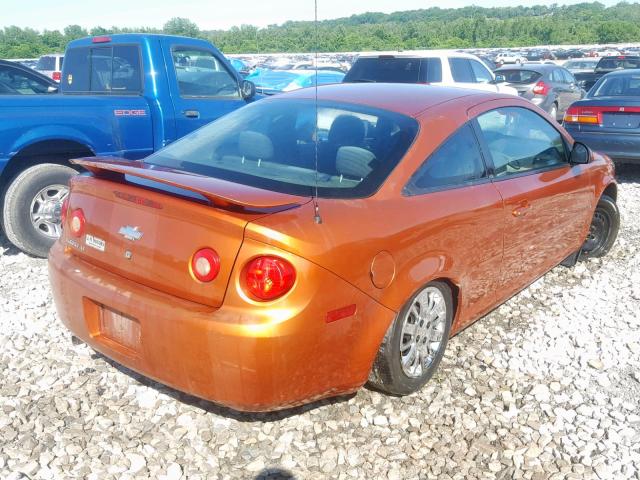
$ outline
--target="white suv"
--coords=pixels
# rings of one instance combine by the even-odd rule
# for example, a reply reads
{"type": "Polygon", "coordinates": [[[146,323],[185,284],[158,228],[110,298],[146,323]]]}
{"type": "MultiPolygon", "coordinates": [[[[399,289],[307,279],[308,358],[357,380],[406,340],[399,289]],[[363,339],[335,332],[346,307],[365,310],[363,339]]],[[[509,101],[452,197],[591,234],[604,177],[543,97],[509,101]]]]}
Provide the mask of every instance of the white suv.
{"type": "Polygon", "coordinates": [[[367,54],[360,55],[344,78],[343,83],[373,82],[390,83],[419,83],[459,87],[517,95],[516,89],[505,85],[496,83],[494,74],[475,56],[470,54],[452,51],[437,51],[400,52],[367,54]]]}
{"type": "Polygon", "coordinates": [[[57,82],[60,82],[61,76],[62,67],[64,56],[63,54],[50,54],[48,55],[44,55],[39,58],[37,63],[34,69],[57,82]]]}

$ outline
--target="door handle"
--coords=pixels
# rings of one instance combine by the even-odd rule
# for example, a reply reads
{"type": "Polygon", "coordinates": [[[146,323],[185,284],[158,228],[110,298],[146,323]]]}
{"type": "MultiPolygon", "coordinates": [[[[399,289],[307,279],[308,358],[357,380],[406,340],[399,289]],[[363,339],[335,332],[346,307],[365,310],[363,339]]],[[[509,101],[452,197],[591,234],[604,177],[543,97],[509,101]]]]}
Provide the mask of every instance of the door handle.
{"type": "Polygon", "coordinates": [[[520,204],[512,210],[512,215],[515,217],[522,217],[526,215],[530,207],[529,201],[525,201],[520,204]]]}
{"type": "Polygon", "coordinates": [[[182,112],[185,117],[190,118],[200,118],[200,112],[196,110],[186,110],[182,112]]]}

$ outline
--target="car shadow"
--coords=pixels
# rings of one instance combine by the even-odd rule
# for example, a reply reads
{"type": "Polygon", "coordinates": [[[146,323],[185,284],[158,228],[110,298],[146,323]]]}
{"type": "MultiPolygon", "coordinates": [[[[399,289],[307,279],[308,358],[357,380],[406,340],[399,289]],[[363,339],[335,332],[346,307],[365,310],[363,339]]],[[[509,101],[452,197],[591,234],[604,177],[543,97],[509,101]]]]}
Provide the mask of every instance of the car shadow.
{"type": "Polygon", "coordinates": [[[616,180],[620,183],[640,183],[640,164],[632,164],[624,163],[622,164],[616,164],[616,180]]]}
{"type": "Polygon", "coordinates": [[[180,391],[144,376],[120,364],[98,352],[94,351],[92,358],[101,359],[116,369],[140,383],[161,393],[171,397],[176,400],[199,409],[203,411],[241,422],[275,422],[319,408],[332,405],[344,403],[353,398],[356,394],[337,396],[311,402],[307,404],[271,412],[241,412],[180,391]]]}
{"type": "Polygon", "coordinates": [[[254,480],[294,480],[298,478],[293,474],[288,471],[278,468],[267,468],[258,473],[254,480]]]}

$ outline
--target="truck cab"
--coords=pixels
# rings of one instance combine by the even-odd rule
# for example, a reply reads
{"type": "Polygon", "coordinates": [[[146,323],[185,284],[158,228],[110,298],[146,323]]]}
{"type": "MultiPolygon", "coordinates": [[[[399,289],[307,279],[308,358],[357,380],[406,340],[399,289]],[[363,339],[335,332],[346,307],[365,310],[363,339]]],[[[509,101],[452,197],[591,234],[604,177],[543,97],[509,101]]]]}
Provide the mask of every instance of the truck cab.
{"type": "Polygon", "coordinates": [[[85,38],[71,42],[65,53],[58,94],[51,95],[17,96],[0,96],[0,195],[3,200],[2,225],[7,238],[21,250],[36,256],[46,256],[49,247],[60,234],[61,208],[68,191],[66,182],[79,171],[69,163],[70,159],[88,156],[114,156],[135,160],[139,160],[196,129],[254,100],[255,87],[240,76],[220,51],[207,41],[176,36],[141,34],[120,34],[85,38]]]}

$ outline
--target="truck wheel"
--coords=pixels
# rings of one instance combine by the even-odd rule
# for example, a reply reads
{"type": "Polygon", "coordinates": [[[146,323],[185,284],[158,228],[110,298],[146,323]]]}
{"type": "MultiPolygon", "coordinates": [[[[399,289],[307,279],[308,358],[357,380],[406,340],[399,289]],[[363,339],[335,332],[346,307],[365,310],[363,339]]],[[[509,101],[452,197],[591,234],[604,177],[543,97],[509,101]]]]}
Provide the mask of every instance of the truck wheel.
{"type": "Polygon", "coordinates": [[[38,257],[46,257],[51,246],[60,235],[61,231],[60,222],[62,203],[68,194],[68,185],[70,178],[78,172],[70,167],[56,164],[39,164],[22,171],[10,184],[5,195],[3,209],[3,227],[9,241],[22,251],[38,257]]]}

